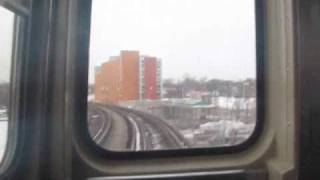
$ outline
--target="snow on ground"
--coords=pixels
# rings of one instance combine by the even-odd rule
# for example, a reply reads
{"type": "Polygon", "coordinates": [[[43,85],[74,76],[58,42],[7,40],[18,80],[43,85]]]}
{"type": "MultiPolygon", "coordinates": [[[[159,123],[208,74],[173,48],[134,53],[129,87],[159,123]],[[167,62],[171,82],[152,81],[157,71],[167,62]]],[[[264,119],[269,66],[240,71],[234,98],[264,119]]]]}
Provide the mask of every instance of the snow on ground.
{"type": "Polygon", "coordinates": [[[0,106],[0,162],[2,161],[3,155],[6,147],[7,135],[7,123],[8,125],[7,119],[8,121],[7,111],[5,107],[4,106],[0,106]]]}
{"type": "Polygon", "coordinates": [[[1,161],[5,150],[7,138],[7,121],[0,121],[0,161],[1,161]]]}
{"type": "Polygon", "coordinates": [[[221,108],[226,108],[228,109],[233,108],[246,109],[250,109],[255,108],[256,99],[254,98],[244,98],[226,97],[213,97],[212,100],[213,104],[221,108]]]}
{"type": "Polygon", "coordinates": [[[200,127],[196,129],[190,129],[181,131],[184,137],[191,142],[196,146],[201,146],[199,147],[206,146],[204,147],[211,146],[222,146],[235,145],[241,143],[245,140],[249,138],[252,133],[254,129],[255,125],[254,123],[248,124],[239,121],[225,120],[221,120],[214,122],[210,122],[200,125],[200,127]]]}
{"type": "Polygon", "coordinates": [[[221,120],[216,122],[211,122],[201,125],[200,126],[200,130],[205,131],[209,131],[218,132],[218,133],[223,135],[223,136],[228,138],[234,136],[234,134],[246,134],[250,135],[250,134],[254,128],[255,124],[246,124],[242,122],[238,121],[231,121],[225,120],[221,120]]]}

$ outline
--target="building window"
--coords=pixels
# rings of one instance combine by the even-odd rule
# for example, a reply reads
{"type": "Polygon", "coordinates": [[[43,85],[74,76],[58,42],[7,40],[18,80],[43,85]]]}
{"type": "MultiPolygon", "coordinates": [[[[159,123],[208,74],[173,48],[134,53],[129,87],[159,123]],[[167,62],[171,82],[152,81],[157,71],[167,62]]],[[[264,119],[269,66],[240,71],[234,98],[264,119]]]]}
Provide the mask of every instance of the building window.
{"type": "Polygon", "coordinates": [[[256,34],[255,0],[231,1],[214,1],[210,0],[200,1],[157,0],[153,1],[109,0],[101,1],[93,0],[92,5],[90,54],[89,85],[97,89],[102,86],[108,85],[109,99],[103,99],[101,94],[88,94],[94,97],[88,103],[88,121],[90,132],[94,141],[100,146],[108,150],[119,152],[126,151],[148,151],[234,147],[246,142],[253,134],[259,122],[257,118],[258,101],[257,80],[258,69],[257,65],[256,34]],[[94,68],[100,64],[99,73],[104,76],[96,79],[94,68]],[[115,91],[113,84],[120,84],[120,89],[115,91]],[[114,56],[119,56],[118,60],[109,60],[114,56]]]}

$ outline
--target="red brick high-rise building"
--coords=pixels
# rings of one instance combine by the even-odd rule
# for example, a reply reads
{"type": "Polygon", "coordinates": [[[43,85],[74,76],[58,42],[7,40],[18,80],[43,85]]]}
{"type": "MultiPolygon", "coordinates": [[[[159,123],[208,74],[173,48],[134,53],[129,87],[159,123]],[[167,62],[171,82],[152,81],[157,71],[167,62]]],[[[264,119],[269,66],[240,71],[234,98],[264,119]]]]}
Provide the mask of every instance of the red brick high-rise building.
{"type": "Polygon", "coordinates": [[[107,62],[103,63],[100,67],[96,68],[95,77],[95,101],[102,103],[117,103],[121,101],[141,100],[146,99],[154,100],[162,98],[161,97],[162,82],[161,77],[161,62],[158,58],[154,57],[144,56],[140,56],[139,51],[121,51],[120,56],[112,57],[107,62]]]}

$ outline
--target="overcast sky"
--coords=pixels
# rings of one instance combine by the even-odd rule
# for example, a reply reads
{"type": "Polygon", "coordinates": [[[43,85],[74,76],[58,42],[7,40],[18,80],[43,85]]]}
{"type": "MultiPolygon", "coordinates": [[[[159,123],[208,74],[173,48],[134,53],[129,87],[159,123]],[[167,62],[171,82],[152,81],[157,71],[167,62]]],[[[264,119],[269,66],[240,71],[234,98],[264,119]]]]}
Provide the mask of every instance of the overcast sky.
{"type": "Polygon", "coordinates": [[[142,54],[156,56],[162,59],[163,65],[163,77],[177,79],[181,78],[186,74],[196,77],[203,77],[234,80],[238,80],[255,77],[255,25],[254,0],[93,0],[92,13],[91,38],[90,59],[90,81],[93,82],[93,70],[95,66],[107,61],[109,56],[118,55],[120,50],[139,50],[142,54]]]}
{"type": "Polygon", "coordinates": [[[14,19],[13,15],[14,14],[0,6],[0,57],[0,83],[9,82],[10,78],[11,57],[12,49],[13,27],[13,19],[14,19]]]}
{"type": "MultiPolygon", "coordinates": [[[[255,77],[255,29],[254,0],[93,0],[92,13],[90,60],[90,81],[93,82],[93,70],[95,66],[107,61],[109,56],[118,55],[120,50],[138,50],[144,55],[156,56],[162,59],[163,65],[163,77],[177,79],[181,78],[186,74],[196,77],[203,77],[234,80],[238,80],[255,77]]],[[[11,46],[13,22],[13,15],[8,11],[0,7],[0,29],[1,33],[0,42],[0,82],[7,81],[9,77],[11,58],[11,46]]]]}

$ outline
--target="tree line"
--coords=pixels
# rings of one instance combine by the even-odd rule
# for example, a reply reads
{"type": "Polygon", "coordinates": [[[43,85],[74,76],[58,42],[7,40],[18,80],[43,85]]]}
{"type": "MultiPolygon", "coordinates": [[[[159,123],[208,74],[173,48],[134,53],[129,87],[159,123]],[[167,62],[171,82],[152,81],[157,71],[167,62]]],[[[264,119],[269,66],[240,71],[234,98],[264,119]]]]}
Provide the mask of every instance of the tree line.
{"type": "Polygon", "coordinates": [[[207,92],[213,96],[236,97],[244,97],[248,98],[252,97],[256,97],[256,79],[248,79],[240,81],[234,81],[217,79],[213,79],[201,78],[199,79],[191,77],[185,77],[179,81],[175,81],[172,79],[164,79],[163,84],[163,88],[168,91],[167,97],[178,96],[184,97],[187,93],[192,91],[207,92]]]}
{"type": "Polygon", "coordinates": [[[1,83],[0,86],[0,106],[7,106],[9,102],[9,84],[7,83],[1,83]]]}

